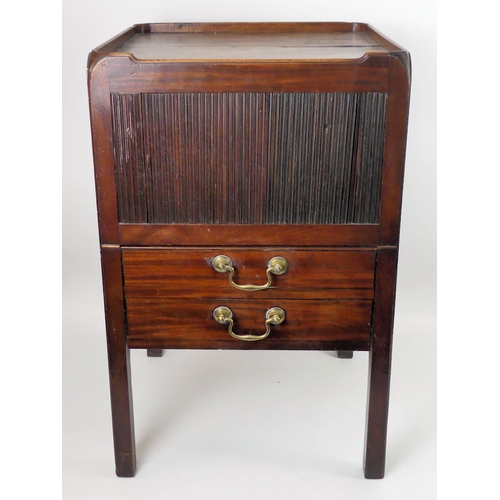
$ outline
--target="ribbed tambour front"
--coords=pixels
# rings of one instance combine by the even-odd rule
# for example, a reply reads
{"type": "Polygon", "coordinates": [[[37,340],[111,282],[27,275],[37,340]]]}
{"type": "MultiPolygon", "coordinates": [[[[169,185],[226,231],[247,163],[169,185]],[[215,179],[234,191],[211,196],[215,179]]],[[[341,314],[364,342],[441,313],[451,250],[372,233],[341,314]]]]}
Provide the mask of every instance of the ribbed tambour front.
{"type": "Polygon", "coordinates": [[[115,167],[120,221],[125,223],[184,224],[374,224],[379,222],[381,179],[386,113],[386,93],[165,93],[161,94],[112,94],[112,106],[115,167]]]}

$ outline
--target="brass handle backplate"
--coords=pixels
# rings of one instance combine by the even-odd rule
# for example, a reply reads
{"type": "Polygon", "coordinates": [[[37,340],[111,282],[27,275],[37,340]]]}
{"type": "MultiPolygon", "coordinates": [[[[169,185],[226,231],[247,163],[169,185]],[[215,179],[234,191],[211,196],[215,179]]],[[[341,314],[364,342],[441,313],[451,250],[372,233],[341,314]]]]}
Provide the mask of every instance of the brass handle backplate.
{"type": "Polygon", "coordinates": [[[266,330],[264,334],[260,335],[255,335],[249,334],[241,335],[234,333],[233,328],[234,323],[232,310],[225,306],[218,306],[213,312],[213,317],[219,324],[228,324],[228,332],[235,339],[247,341],[253,341],[265,339],[270,334],[270,325],[279,325],[285,321],[285,311],[278,307],[273,307],[267,310],[265,317],[266,317],[265,324],[266,330]]]}
{"type": "Polygon", "coordinates": [[[230,272],[228,279],[230,284],[237,289],[247,291],[254,291],[263,290],[269,288],[272,282],[272,275],[282,275],[286,273],[288,269],[288,262],[282,257],[273,257],[268,263],[266,273],[268,280],[266,284],[262,285],[239,285],[233,281],[233,276],[235,272],[235,269],[230,258],[224,255],[218,255],[212,259],[211,264],[213,269],[220,273],[230,272]]]}

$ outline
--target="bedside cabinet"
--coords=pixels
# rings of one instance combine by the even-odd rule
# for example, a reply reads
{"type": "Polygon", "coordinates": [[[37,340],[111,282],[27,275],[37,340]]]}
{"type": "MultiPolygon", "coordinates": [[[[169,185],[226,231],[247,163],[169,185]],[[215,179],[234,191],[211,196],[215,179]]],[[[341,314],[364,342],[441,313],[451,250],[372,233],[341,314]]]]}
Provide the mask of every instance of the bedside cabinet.
{"type": "Polygon", "coordinates": [[[150,356],[161,356],[164,349],[262,349],[337,350],[340,357],[351,357],[353,351],[370,351],[364,472],[367,479],[384,476],[396,273],[410,81],[410,54],[365,23],[212,23],[208,24],[144,24],[134,26],[91,52],[87,64],[105,306],[116,475],[134,476],[135,450],[130,375],[129,349],[147,349],[150,356]]]}

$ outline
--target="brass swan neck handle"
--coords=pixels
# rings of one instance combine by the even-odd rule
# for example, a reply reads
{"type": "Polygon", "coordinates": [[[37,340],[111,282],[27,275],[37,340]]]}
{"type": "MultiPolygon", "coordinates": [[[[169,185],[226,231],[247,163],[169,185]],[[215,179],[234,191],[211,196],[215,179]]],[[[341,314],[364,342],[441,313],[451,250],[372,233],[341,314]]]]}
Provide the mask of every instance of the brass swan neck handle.
{"type": "Polygon", "coordinates": [[[225,306],[218,306],[213,312],[213,317],[219,324],[228,324],[228,332],[235,339],[247,341],[253,341],[262,340],[269,336],[270,332],[270,325],[279,325],[285,321],[285,311],[278,307],[273,307],[267,310],[266,314],[265,327],[266,328],[265,333],[261,335],[245,334],[241,335],[237,334],[233,331],[234,320],[232,310],[225,306]]]}
{"type": "Polygon", "coordinates": [[[247,291],[255,291],[264,290],[270,287],[272,283],[272,275],[280,276],[286,273],[288,269],[288,262],[282,257],[277,256],[269,260],[266,271],[267,283],[263,285],[240,285],[234,282],[233,279],[235,269],[230,258],[224,255],[218,255],[212,259],[211,264],[213,269],[220,273],[230,272],[228,279],[231,286],[240,290],[247,291]]]}

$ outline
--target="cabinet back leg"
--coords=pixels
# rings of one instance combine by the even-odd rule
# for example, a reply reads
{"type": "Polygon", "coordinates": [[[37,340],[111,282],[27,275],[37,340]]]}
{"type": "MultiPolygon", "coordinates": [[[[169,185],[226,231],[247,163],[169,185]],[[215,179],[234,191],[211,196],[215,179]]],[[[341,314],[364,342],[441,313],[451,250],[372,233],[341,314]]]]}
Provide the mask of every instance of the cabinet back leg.
{"type": "Polygon", "coordinates": [[[114,446],[116,470],[116,475],[120,477],[134,477],[136,464],[132,395],[130,372],[130,358],[126,334],[123,302],[121,253],[119,247],[101,247],[101,261],[105,287],[104,291],[109,373],[114,446]]]}
{"type": "Polygon", "coordinates": [[[164,350],[162,349],[147,349],[147,356],[150,357],[162,357],[164,353],[164,350]]]}
{"type": "Polygon", "coordinates": [[[384,248],[378,250],[376,271],[374,308],[373,315],[373,328],[370,353],[366,432],[365,439],[364,472],[366,478],[373,479],[384,478],[385,470],[386,446],[390,382],[392,338],[396,276],[397,248],[384,248]]]}
{"type": "Polygon", "coordinates": [[[337,357],[341,359],[352,359],[353,357],[353,351],[343,350],[338,350],[337,353],[337,357]]]}
{"type": "Polygon", "coordinates": [[[135,444],[133,410],[130,369],[129,351],[127,347],[123,356],[118,353],[112,353],[109,356],[111,401],[114,447],[116,470],[116,475],[120,477],[134,477],[136,465],[135,444]]]}

